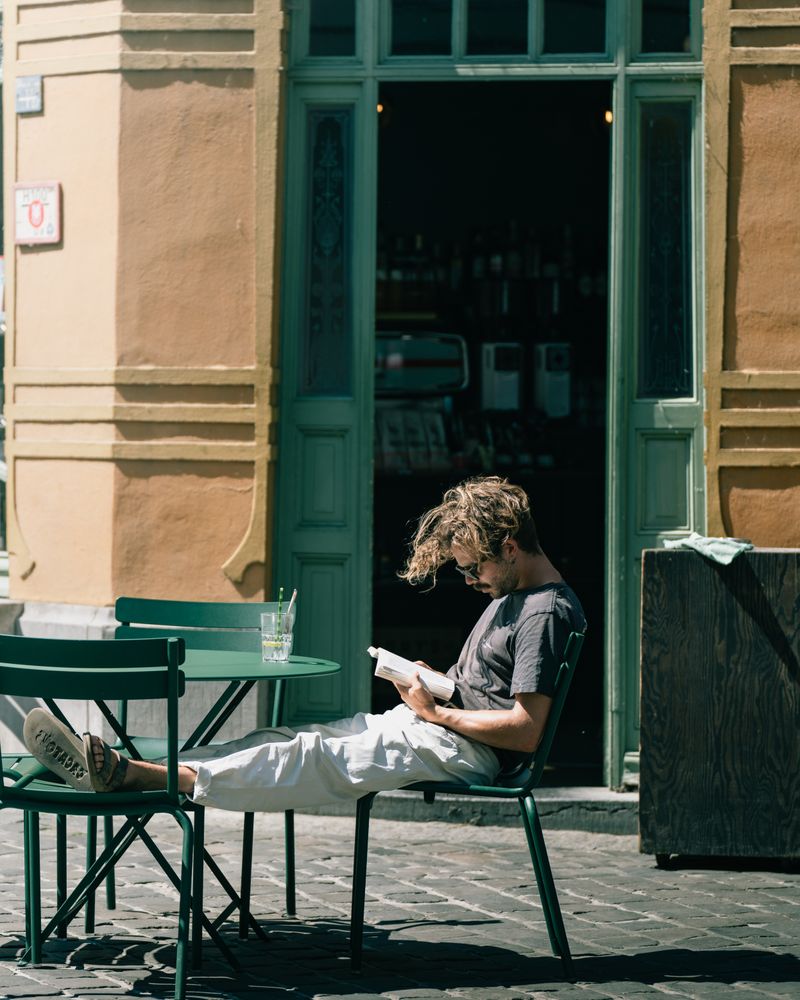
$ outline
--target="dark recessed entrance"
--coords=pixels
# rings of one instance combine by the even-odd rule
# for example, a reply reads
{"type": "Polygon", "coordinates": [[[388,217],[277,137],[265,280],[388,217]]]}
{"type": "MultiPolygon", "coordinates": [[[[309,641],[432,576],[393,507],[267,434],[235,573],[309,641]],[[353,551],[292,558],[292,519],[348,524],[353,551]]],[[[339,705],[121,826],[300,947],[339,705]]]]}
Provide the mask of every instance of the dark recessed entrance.
{"type": "MultiPolygon", "coordinates": [[[[376,268],[376,411],[373,642],[445,670],[454,660],[487,598],[471,591],[453,570],[445,568],[433,593],[420,593],[395,579],[416,517],[439,499],[445,488],[472,474],[503,474],[529,491],[544,549],[582,598],[590,625],[583,657],[553,751],[554,781],[602,783],[605,456],[609,191],[610,84],[595,82],[463,83],[385,84],[380,91],[379,122],[378,249],[376,268]]],[[[390,684],[374,681],[373,708],[381,711],[397,699],[390,684]]]]}

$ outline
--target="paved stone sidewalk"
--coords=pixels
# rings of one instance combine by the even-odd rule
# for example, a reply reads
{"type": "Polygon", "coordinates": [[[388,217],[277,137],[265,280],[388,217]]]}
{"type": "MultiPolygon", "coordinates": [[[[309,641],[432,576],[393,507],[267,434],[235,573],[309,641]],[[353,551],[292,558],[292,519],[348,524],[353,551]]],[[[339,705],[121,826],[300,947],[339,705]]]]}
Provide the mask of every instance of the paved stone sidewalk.
{"type": "MultiPolygon", "coordinates": [[[[239,941],[234,923],[225,924],[225,937],[242,966],[236,974],[208,944],[203,969],[189,979],[189,997],[198,1000],[305,1000],[385,998],[408,1000],[551,998],[570,1000],[653,996],[681,998],[800,998],[800,875],[753,864],[746,869],[688,862],[672,871],[658,871],[652,858],[638,854],[635,837],[553,830],[545,831],[579,979],[574,985],[563,982],[560,962],[551,955],[522,832],[507,828],[373,820],[367,897],[364,971],[354,976],[348,966],[348,930],[353,823],[348,817],[297,816],[298,917],[283,916],[283,816],[257,818],[252,908],[271,939],[239,941]]],[[[67,939],[48,942],[42,967],[17,967],[23,925],[21,824],[15,813],[0,814],[0,997],[96,998],[103,1000],[136,996],[172,997],[176,895],[140,847],[130,853],[118,869],[118,909],[109,912],[99,900],[96,935],[84,939],[81,919],[74,921],[67,939]]],[[[208,846],[227,872],[237,873],[240,818],[210,810],[207,820],[208,846]]],[[[54,857],[51,823],[45,819],[43,837],[46,906],[52,905],[54,857]]],[[[70,830],[70,878],[79,873],[83,848],[81,822],[73,819],[70,830]]],[[[176,826],[154,820],[150,827],[177,858],[176,826]]],[[[223,900],[207,876],[208,909],[223,900]]]]}

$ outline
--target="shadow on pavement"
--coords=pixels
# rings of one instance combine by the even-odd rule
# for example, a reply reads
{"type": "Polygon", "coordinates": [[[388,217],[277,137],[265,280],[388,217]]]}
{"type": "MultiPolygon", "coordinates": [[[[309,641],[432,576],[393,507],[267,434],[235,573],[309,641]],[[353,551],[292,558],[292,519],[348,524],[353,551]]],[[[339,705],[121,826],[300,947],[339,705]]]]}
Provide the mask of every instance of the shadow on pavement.
{"type": "MultiPolygon", "coordinates": [[[[203,969],[190,973],[187,1000],[254,997],[265,1000],[273,996],[325,994],[362,997],[394,990],[447,991],[457,989],[485,996],[490,988],[545,986],[556,995],[560,986],[571,989],[564,981],[560,960],[543,950],[535,956],[518,954],[512,948],[480,943],[480,931],[496,921],[419,921],[393,924],[391,928],[366,927],[363,971],[354,974],[349,965],[347,921],[330,920],[311,923],[279,918],[269,922],[269,945],[252,938],[242,942],[233,931],[223,935],[241,965],[240,972],[232,971],[212,945],[205,947],[203,969]],[[453,933],[476,935],[474,941],[448,941],[453,933]]],[[[749,948],[696,950],[670,947],[624,954],[573,954],[577,982],[587,984],[633,983],[647,985],[680,983],[681,996],[692,996],[691,984],[794,983],[800,981],[800,959],[793,955],[749,948]]],[[[69,975],[59,963],[66,961],[68,970],[80,969],[99,976],[92,997],[121,997],[148,994],[165,1000],[173,995],[174,942],[159,936],[157,940],[119,935],[83,941],[73,938],[48,942],[37,978],[69,991],[69,975]],[[128,983],[127,989],[108,989],[109,979],[128,983]],[[153,969],[154,964],[164,962],[168,967],[153,969]]],[[[3,960],[13,962],[13,939],[4,941],[3,960]]]]}

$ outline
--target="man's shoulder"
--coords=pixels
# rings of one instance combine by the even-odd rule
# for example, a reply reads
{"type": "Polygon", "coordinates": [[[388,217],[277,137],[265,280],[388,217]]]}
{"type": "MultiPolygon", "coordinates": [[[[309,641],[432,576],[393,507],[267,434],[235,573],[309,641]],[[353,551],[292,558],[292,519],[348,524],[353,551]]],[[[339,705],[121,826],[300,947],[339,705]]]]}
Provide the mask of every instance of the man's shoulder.
{"type": "Polygon", "coordinates": [[[522,614],[543,614],[552,613],[561,602],[570,605],[578,602],[576,596],[569,586],[563,582],[546,584],[542,586],[518,591],[513,594],[516,606],[522,614]]]}
{"type": "Polygon", "coordinates": [[[545,615],[554,615],[567,619],[577,627],[585,628],[585,623],[582,606],[577,596],[569,585],[562,581],[536,588],[515,592],[515,617],[518,624],[534,617],[545,615]]]}

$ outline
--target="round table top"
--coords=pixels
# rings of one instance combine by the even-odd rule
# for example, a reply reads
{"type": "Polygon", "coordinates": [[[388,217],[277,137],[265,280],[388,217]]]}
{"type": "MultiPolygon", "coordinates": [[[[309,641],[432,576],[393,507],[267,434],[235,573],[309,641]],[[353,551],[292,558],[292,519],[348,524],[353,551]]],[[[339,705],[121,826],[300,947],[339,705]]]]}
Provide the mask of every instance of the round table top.
{"type": "Polygon", "coordinates": [[[262,662],[260,651],[238,651],[186,648],[186,660],[181,666],[187,681],[240,681],[288,679],[329,675],[340,671],[340,664],[334,661],[312,657],[291,655],[288,661],[262,662]]]}

